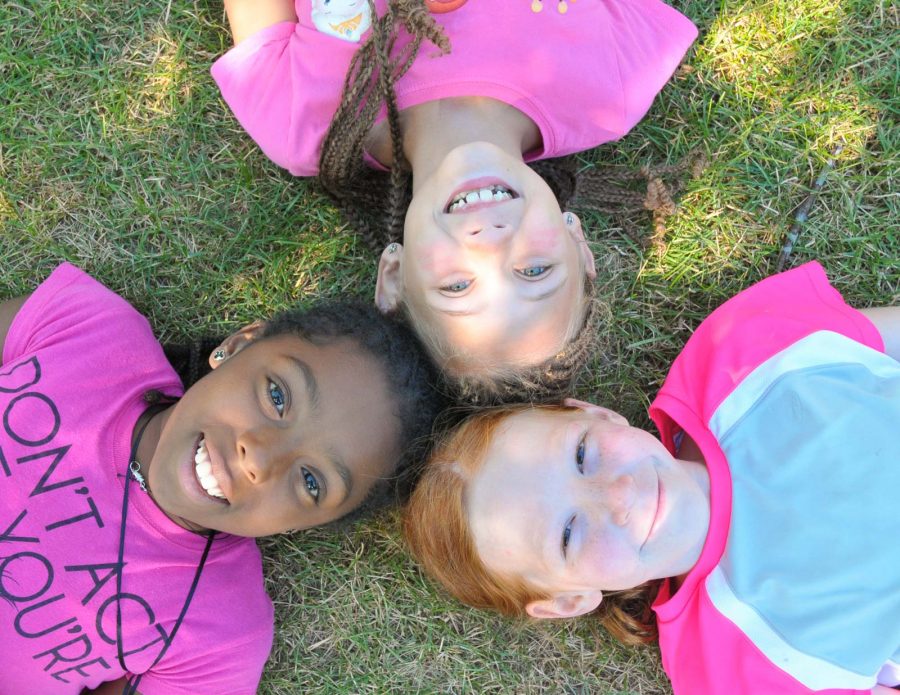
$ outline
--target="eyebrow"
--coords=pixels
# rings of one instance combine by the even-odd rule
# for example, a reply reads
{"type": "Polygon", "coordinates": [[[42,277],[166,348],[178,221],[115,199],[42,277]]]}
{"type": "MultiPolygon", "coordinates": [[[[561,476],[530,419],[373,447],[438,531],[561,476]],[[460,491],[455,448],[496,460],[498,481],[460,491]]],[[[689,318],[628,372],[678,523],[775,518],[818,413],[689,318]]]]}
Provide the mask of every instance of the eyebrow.
{"type": "Polygon", "coordinates": [[[349,469],[340,457],[333,451],[330,454],[330,459],[333,465],[344,485],[344,493],[343,497],[340,501],[341,504],[350,497],[353,489],[353,480],[349,469]]]}
{"type": "Polygon", "coordinates": [[[316,410],[319,405],[319,390],[316,378],[308,364],[302,360],[294,356],[289,356],[290,360],[298,370],[302,379],[304,382],[311,406],[316,410]]]}
{"type": "MultiPolygon", "coordinates": [[[[320,394],[317,381],[311,367],[304,361],[292,355],[288,357],[297,369],[306,386],[306,390],[313,410],[318,409],[320,394]]],[[[329,451],[329,459],[333,467],[337,472],[344,485],[344,494],[339,503],[343,502],[350,497],[353,487],[353,482],[351,473],[341,457],[335,451],[329,451]]]]}

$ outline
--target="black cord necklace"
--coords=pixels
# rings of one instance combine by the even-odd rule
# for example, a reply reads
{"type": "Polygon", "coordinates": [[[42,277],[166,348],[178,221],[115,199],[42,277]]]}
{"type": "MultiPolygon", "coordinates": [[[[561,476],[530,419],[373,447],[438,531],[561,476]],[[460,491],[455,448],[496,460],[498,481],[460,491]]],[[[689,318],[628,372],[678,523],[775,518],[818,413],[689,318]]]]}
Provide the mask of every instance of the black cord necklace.
{"type": "MultiPolygon", "coordinates": [[[[146,419],[141,425],[133,441],[125,476],[118,554],[116,584],[116,638],[117,658],[121,667],[127,674],[128,670],[125,664],[124,655],[120,598],[122,594],[122,578],[124,571],[125,532],[131,479],[135,477],[143,490],[149,493],[144,480],[140,473],[140,465],[137,461],[137,450],[142,437],[153,416],[167,405],[158,405],[145,412],[146,419]]],[[[173,641],[187,611],[196,589],[202,571],[205,564],[215,535],[215,531],[206,532],[207,540],[188,593],[174,626],[157,657],[144,673],[156,666],[163,657],[173,641]]],[[[142,673],[127,681],[122,695],[132,695],[137,693],[137,687],[142,677],[142,673]]]]}

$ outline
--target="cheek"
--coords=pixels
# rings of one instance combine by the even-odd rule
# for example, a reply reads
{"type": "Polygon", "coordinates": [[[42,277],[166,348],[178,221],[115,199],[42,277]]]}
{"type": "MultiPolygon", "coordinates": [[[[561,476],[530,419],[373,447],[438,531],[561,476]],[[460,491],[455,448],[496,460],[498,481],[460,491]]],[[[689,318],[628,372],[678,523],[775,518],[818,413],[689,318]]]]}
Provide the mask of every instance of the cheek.
{"type": "Polygon", "coordinates": [[[414,246],[411,254],[407,254],[407,263],[412,264],[412,272],[408,275],[414,282],[418,278],[427,283],[443,279],[449,274],[460,271],[464,259],[458,247],[447,238],[436,238],[414,246]]]}
{"type": "Polygon", "coordinates": [[[553,257],[564,257],[569,251],[566,242],[566,232],[548,222],[541,225],[532,227],[524,239],[525,252],[534,255],[553,257]]]}
{"type": "Polygon", "coordinates": [[[627,543],[613,530],[597,531],[595,528],[590,537],[587,550],[580,568],[581,572],[603,584],[610,589],[630,588],[634,585],[631,581],[637,559],[636,555],[627,543]]]}

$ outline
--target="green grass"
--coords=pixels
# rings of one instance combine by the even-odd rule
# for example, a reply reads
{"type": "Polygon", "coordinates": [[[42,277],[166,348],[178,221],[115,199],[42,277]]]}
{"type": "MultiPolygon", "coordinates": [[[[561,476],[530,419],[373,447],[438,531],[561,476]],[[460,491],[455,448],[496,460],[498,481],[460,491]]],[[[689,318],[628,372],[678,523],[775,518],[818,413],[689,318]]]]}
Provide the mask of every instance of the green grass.
{"type": "MultiPolygon", "coordinates": [[[[79,264],[146,312],[165,340],[225,330],[286,305],[349,292],[369,295],[374,285],[374,260],[312,187],[277,170],[244,135],[220,100],[207,68],[229,43],[219,3],[152,0],[135,4],[43,0],[0,4],[0,297],[26,293],[63,258],[79,264]]],[[[900,236],[898,232],[898,10],[887,0],[747,0],[743,2],[684,0],[677,5],[701,27],[701,37],[682,68],[643,122],[623,142],[585,154],[583,160],[633,165],[676,160],[693,150],[705,152],[709,165],[688,187],[661,247],[644,249],[611,220],[589,215],[609,322],[603,333],[607,347],[580,393],[614,405],[640,425],[648,423],[643,411],[690,331],[713,306],[771,271],[791,215],[836,144],[844,146],[793,252],[791,264],[818,258],[844,295],[858,306],[900,302],[900,236]]],[[[593,621],[533,624],[510,622],[458,607],[423,579],[402,551],[392,513],[343,533],[315,531],[263,542],[269,588],[276,604],[277,643],[261,692],[463,692],[668,693],[655,649],[629,650],[614,646],[593,621]]]]}

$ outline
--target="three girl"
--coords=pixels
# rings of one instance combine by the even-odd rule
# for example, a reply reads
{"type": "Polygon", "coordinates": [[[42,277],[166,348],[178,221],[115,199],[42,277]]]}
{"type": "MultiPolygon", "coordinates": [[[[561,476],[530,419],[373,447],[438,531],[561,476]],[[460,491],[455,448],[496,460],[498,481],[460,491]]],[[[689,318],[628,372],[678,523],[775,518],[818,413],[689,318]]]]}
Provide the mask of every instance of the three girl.
{"type": "Polygon", "coordinates": [[[631,426],[616,412],[575,400],[554,408],[511,407],[477,414],[439,446],[412,499],[404,525],[411,548],[426,570],[464,603],[537,618],[570,617],[596,611],[613,634],[629,644],[659,639],[664,665],[677,694],[730,694],[884,693],[900,683],[900,522],[894,497],[900,483],[896,438],[900,407],[900,308],[853,311],[829,284],[821,267],[813,263],[763,281],[728,301],[701,324],[678,357],[650,410],[662,440],[631,426]]]}
{"type": "Polygon", "coordinates": [[[696,28],[687,18],[659,0],[588,0],[551,7],[525,0],[430,4],[442,13],[430,15],[421,1],[226,0],[225,5],[236,46],[213,65],[212,74],[236,117],[271,159],[297,176],[317,176],[381,254],[374,302],[383,312],[403,311],[442,368],[456,379],[463,395],[482,400],[520,398],[567,388],[590,353],[595,331],[591,297],[594,263],[577,216],[562,210],[554,194],[566,187],[559,166],[548,168],[554,188],[527,163],[578,152],[624,136],[644,115],[696,36],[696,28]],[[366,174],[366,166],[392,170],[390,190],[366,174]],[[411,198],[406,198],[406,168],[412,172],[411,198]]]}
{"type": "Polygon", "coordinates": [[[264,588],[259,550],[251,538],[329,523],[384,496],[416,441],[426,436],[442,402],[433,388],[434,372],[411,332],[371,308],[352,304],[327,304],[248,325],[221,342],[207,355],[211,371],[185,391],[146,322],[128,303],[73,266],[64,263],[28,297],[0,304],[0,404],[3,426],[0,436],[0,665],[4,692],[80,693],[89,688],[102,693],[254,693],[273,640],[273,610],[264,588]]]}

